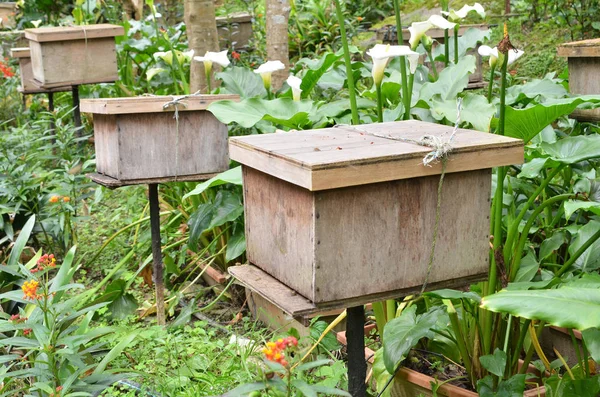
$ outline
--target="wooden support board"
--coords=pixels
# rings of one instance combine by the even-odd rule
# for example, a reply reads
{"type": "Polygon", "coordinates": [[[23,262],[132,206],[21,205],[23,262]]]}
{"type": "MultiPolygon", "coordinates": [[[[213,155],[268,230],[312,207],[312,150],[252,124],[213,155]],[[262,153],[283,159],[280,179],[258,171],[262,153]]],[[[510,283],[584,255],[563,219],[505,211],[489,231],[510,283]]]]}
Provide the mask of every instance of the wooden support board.
{"type": "MultiPolygon", "coordinates": [[[[113,189],[125,186],[144,184],[152,184],[170,182],[174,181],[173,177],[157,178],[152,178],[132,180],[123,181],[104,175],[97,173],[90,173],[85,175],[96,183],[108,188],[113,189]]],[[[178,177],[176,181],[185,182],[198,182],[210,179],[219,173],[211,173],[209,174],[203,174],[189,175],[178,177]]]]}
{"type": "Polygon", "coordinates": [[[175,108],[175,104],[165,107],[166,104],[173,101],[177,101],[177,110],[181,112],[202,110],[206,110],[211,103],[222,100],[240,101],[239,95],[225,94],[218,95],[156,96],[144,96],[121,98],[86,99],[81,101],[81,111],[85,113],[101,114],[106,115],[148,113],[156,113],[173,112],[175,108]]]}

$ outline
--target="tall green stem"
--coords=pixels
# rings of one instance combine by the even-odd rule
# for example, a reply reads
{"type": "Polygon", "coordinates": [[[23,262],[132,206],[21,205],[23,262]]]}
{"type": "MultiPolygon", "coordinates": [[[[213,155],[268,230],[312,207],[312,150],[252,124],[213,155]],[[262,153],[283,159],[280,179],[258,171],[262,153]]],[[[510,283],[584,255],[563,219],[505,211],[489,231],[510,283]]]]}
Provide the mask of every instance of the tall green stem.
{"type": "Polygon", "coordinates": [[[432,51],[430,50],[427,51],[433,73],[434,79],[434,81],[437,81],[439,77],[436,65],[434,59],[432,55],[432,51]]]}
{"type": "Polygon", "coordinates": [[[380,343],[383,344],[383,334],[384,328],[386,324],[386,310],[384,307],[384,301],[378,302],[372,302],[372,307],[375,317],[379,335],[380,337],[380,343]]]}
{"type": "Polygon", "coordinates": [[[340,26],[340,30],[344,55],[348,85],[350,102],[352,117],[352,124],[356,125],[359,124],[359,120],[353,73],[348,43],[345,26],[345,21],[339,0],[334,0],[338,22],[340,26]]]}
{"type": "Polygon", "coordinates": [[[375,84],[376,87],[377,103],[378,118],[378,122],[383,122],[383,105],[382,101],[383,101],[382,97],[381,86],[380,84],[375,84]]]}
{"type": "MultiPolygon", "coordinates": [[[[402,99],[404,107],[404,118],[405,120],[409,119],[410,115],[410,95],[407,77],[406,64],[406,57],[401,55],[400,60],[400,69],[402,81],[402,99]]],[[[403,45],[403,31],[401,21],[401,13],[399,5],[399,0],[393,0],[396,24],[397,40],[399,45],[403,45]]]]}
{"type": "Polygon", "coordinates": [[[447,306],[447,311],[453,331],[454,332],[458,349],[470,379],[473,384],[475,379],[471,359],[466,346],[466,342],[465,336],[460,323],[457,312],[450,300],[442,299],[443,303],[447,306]]]}
{"type": "Polygon", "coordinates": [[[487,98],[489,103],[493,102],[492,101],[493,84],[494,78],[495,69],[495,65],[492,65],[490,69],[490,76],[488,86],[488,94],[487,98]]]}
{"type": "MultiPolygon", "coordinates": [[[[445,67],[448,67],[449,63],[449,34],[448,29],[444,29],[444,41],[445,67]]],[[[449,11],[449,1],[441,1],[442,11],[447,12],[449,11]]]]}
{"type": "Polygon", "coordinates": [[[410,74],[408,77],[408,92],[407,99],[405,102],[405,107],[404,120],[409,120],[411,116],[410,115],[412,96],[413,87],[414,83],[414,74],[410,74]]]}
{"type": "Polygon", "coordinates": [[[206,80],[207,88],[207,94],[211,94],[212,90],[211,83],[211,72],[210,68],[206,67],[206,65],[205,64],[204,68],[206,80]]]}
{"type": "Polygon", "coordinates": [[[460,28],[458,24],[456,24],[454,28],[454,63],[457,64],[458,62],[459,55],[458,46],[458,40],[459,28],[460,28]]]}

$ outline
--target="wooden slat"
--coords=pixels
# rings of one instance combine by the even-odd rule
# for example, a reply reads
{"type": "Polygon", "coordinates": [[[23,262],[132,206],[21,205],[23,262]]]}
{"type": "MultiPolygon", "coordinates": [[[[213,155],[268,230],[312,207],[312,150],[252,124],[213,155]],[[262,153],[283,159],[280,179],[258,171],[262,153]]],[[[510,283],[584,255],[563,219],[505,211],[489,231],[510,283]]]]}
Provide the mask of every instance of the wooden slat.
{"type": "Polygon", "coordinates": [[[49,27],[30,29],[25,29],[25,37],[30,40],[38,42],[65,41],[93,39],[100,38],[120,36],[124,34],[124,29],[122,26],[110,24],[98,24],[96,25],[87,25],[67,27],[49,27]]]}
{"type": "Polygon", "coordinates": [[[205,181],[212,178],[217,175],[216,173],[208,174],[203,174],[180,176],[176,178],[171,177],[159,178],[149,178],[143,179],[122,181],[97,173],[90,173],[85,175],[96,183],[108,188],[113,189],[125,186],[144,184],[151,184],[172,182],[176,181],[181,182],[196,182],[205,181]]]}
{"type": "Polygon", "coordinates": [[[252,20],[252,16],[244,11],[240,13],[233,13],[229,15],[215,18],[218,27],[224,25],[236,23],[251,22],[252,20]]]}
{"type": "Polygon", "coordinates": [[[10,51],[12,57],[17,58],[29,58],[30,56],[30,51],[29,47],[20,47],[18,48],[12,48],[10,51]]]}
{"type": "MultiPolygon", "coordinates": [[[[310,131],[289,132],[229,138],[231,159],[253,168],[313,191],[439,174],[441,170],[440,164],[430,167],[424,166],[421,160],[432,148],[412,143],[387,138],[407,138],[416,140],[425,135],[450,137],[452,127],[412,120],[408,121],[363,125],[354,127],[348,126],[310,131]]],[[[449,157],[447,172],[458,172],[523,163],[523,144],[521,140],[471,130],[459,129],[452,143],[453,149],[449,157]]]]}
{"type": "Polygon", "coordinates": [[[176,109],[173,105],[165,109],[162,107],[166,104],[176,99],[181,98],[180,103],[177,108],[180,111],[184,111],[205,110],[211,103],[221,100],[227,100],[240,101],[239,95],[221,94],[223,95],[199,95],[183,97],[184,96],[146,96],[119,98],[85,99],[81,100],[81,111],[96,114],[116,114],[172,112],[176,109]]]}
{"type": "Polygon", "coordinates": [[[565,43],[558,47],[558,56],[567,57],[600,57],[600,38],[588,40],[579,41],[575,42],[565,43]]]}

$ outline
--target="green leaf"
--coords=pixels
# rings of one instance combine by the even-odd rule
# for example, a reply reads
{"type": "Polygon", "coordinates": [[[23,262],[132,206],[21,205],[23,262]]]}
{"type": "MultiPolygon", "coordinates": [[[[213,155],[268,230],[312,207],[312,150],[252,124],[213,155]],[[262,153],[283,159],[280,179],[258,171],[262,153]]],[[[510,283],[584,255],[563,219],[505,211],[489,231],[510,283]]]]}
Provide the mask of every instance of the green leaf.
{"type": "Polygon", "coordinates": [[[497,347],[492,355],[487,355],[479,357],[479,361],[484,368],[491,373],[499,377],[503,377],[504,371],[506,367],[507,356],[506,353],[498,348],[497,347]]]}
{"type": "Polygon", "coordinates": [[[332,396],[330,395],[348,397],[352,397],[348,392],[338,389],[322,385],[314,385],[313,384],[312,389],[318,393],[322,393],[327,396],[332,396]]]}
{"type": "Polygon", "coordinates": [[[526,83],[512,86],[507,89],[506,94],[506,104],[511,105],[524,100],[538,98],[537,102],[542,102],[539,98],[546,99],[554,99],[563,98],[568,95],[568,93],[564,86],[557,81],[547,78],[542,79],[536,79],[526,83]]]}
{"type": "Polygon", "coordinates": [[[193,314],[196,307],[196,301],[194,297],[181,311],[177,318],[168,326],[171,327],[177,327],[184,326],[190,323],[193,314]]]}
{"type": "Polygon", "coordinates": [[[380,348],[375,352],[373,366],[373,376],[376,382],[378,395],[381,397],[390,397],[393,386],[395,380],[393,378],[390,384],[385,390],[382,395],[380,394],[385,386],[390,380],[394,375],[390,374],[386,368],[384,361],[384,349],[380,348]]]}
{"type": "Polygon", "coordinates": [[[546,389],[546,395],[552,397],[597,397],[600,392],[600,377],[594,376],[589,378],[572,380],[567,376],[558,377],[556,374],[544,381],[546,389]]]}
{"type": "Polygon", "coordinates": [[[226,100],[214,102],[209,105],[208,110],[214,114],[217,119],[226,124],[234,122],[245,128],[251,128],[263,119],[274,123],[274,124],[292,128],[299,128],[307,123],[310,115],[315,113],[315,107],[313,101],[308,100],[294,101],[289,98],[279,98],[272,100],[265,100],[257,98],[251,98],[237,102],[226,100]]]}
{"type": "Polygon", "coordinates": [[[482,298],[482,307],[493,312],[508,313],[518,317],[535,320],[541,320],[555,326],[583,330],[595,327],[600,327],[600,288],[582,288],[564,287],[559,289],[541,290],[503,290],[495,294],[482,298]]]}
{"type": "Polygon", "coordinates": [[[56,302],[60,300],[65,293],[59,289],[71,281],[74,271],[72,267],[73,261],[77,247],[73,246],[67,253],[56,275],[52,280],[49,292],[56,292],[54,299],[56,302]]]}
{"type": "Polygon", "coordinates": [[[305,363],[298,365],[297,370],[300,371],[306,371],[315,368],[333,363],[332,360],[328,359],[319,359],[321,360],[317,360],[305,363]]]}
{"type": "Polygon", "coordinates": [[[197,195],[201,194],[209,188],[229,183],[240,186],[242,186],[242,174],[241,165],[221,173],[210,179],[204,182],[199,184],[190,192],[184,195],[183,200],[193,195],[197,195]]]}
{"type": "Polygon", "coordinates": [[[600,135],[595,134],[593,135],[583,135],[563,138],[554,143],[543,143],[539,146],[554,160],[563,163],[570,164],[574,164],[582,161],[600,157],[600,135]]]}
{"type": "MultiPolygon", "coordinates": [[[[462,58],[468,50],[476,48],[478,44],[483,42],[490,37],[491,33],[490,29],[483,30],[475,28],[468,28],[458,39],[459,58],[462,58]]],[[[438,45],[433,50],[433,56],[436,61],[444,62],[445,58],[445,52],[444,45],[438,45]]],[[[454,54],[454,40],[450,39],[448,44],[449,48],[449,54],[454,54]]]]}
{"type": "MultiPolygon", "coordinates": [[[[319,320],[313,322],[310,326],[310,336],[314,341],[318,340],[328,326],[329,324],[324,321],[319,320]]],[[[330,332],[324,337],[320,343],[320,347],[321,346],[328,351],[333,351],[339,349],[340,345],[334,333],[330,332]]]]}
{"type": "Polygon", "coordinates": [[[249,394],[255,391],[265,390],[269,387],[268,383],[262,382],[257,382],[253,383],[250,383],[242,385],[224,394],[223,397],[245,397],[249,394]]]}
{"type": "Polygon", "coordinates": [[[539,264],[536,259],[535,254],[530,250],[522,260],[521,265],[515,277],[515,282],[528,282],[532,280],[537,273],[539,268],[539,264]]]}
{"type": "MultiPolygon", "coordinates": [[[[540,247],[539,256],[539,260],[541,261],[548,257],[555,251],[559,249],[563,244],[567,242],[566,234],[562,231],[558,231],[553,234],[550,238],[545,239],[542,243],[540,247]]],[[[569,217],[567,215],[567,220],[569,217]]],[[[565,210],[566,213],[566,207],[565,210]]]]}
{"type": "Polygon", "coordinates": [[[448,289],[442,289],[440,290],[430,291],[423,294],[426,296],[430,296],[441,299],[469,299],[479,303],[481,299],[480,295],[474,292],[466,292],[448,289]]]}
{"type": "Polygon", "coordinates": [[[420,99],[428,102],[436,95],[440,95],[441,100],[450,100],[454,98],[468,86],[469,74],[474,72],[476,68],[476,58],[470,54],[459,60],[458,64],[449,66],[440,73],[437,81],[432,83],[424,83],[420,91],[420,99]]]}
{"type": "Polygon", "coordinates": [[[600,362],[600,328],[588,328],[582,332],[583,340],[587,349],[592,357],[596,362],[600,362]]]}
{"type": "Polygon", "coordinates": [[[10,268],[16,267],[19,262],[20,257],[24,248],[28,241],[32,230],[35,224],[35,215],[32,215],[28,220],[21,230],[21,231],[11,250],[8,261],[6,265],[10,268]]]}
{"type": "MultiPolygon", "coordinates": [[[[475,94],[467,93],[463,99],[461,114],[461,121],[470,123],[476,130],[488,132],[490,127],[490,123],[496,111],[496,107],[488,102],[484,96],[475,94]]],[[[447,119],[451,123],[455,123],[457,115],[457,102],[456,98],[448,100],[442,100],[436,95],[431,101],[431,112],[433,117],[437,120],[447,119]]]]}
{"type": "Polygon", "coordinates": [[[228,68],[223,71],[216,74],[216,78],[221,79],[223,83],[220,88],[222,94],[223,93],[238,94],[242,98],[263,97],[267,94],[260,76],[249,68],[234,66],[228,68]]]}
{"type": "Polygon", "coordinates": [[[576,211],[581,209],[585,211],[589,211],[597,215],[600,215],[600,202],[588,201],[573,200],[569,200],[564,203],[565,219],[569,219],[576,211]]]}
{"type": "Polygon", "coordinates": [[[507,380],[501,380],[496,391],[494,390],[492,377],[489,375],[477,382],[477,390],[480,397],[522,397],[524,393],[526,376],[525,374],[520,374],[518,375],[514,375],[507,380]]]}
{"type": "Polygon", "coordinates": [[[417,306],[412,306],[403,311],[401,315],[386,324],[383,332],[384,348],[384,360],[385,366],[389,373],[393,374],[398,366],[406,357],[409,352],[422,338],[427,336],[435,325],[438,319],[445,312],[439,307],[435,307],[431,310],[421,315],[416,314],[417,306]]]}
{"type": "Polygon", "coordinates": [[[302,82],[300,87],[302,90],[302,98],[308,98],[320,79],[330,68],[333,64],[341,58],[341,55],[331,53],[327,53],[318,60],[312,60],[305,58],[299,60],[296,65],[303,64],[309,67],[309,69],[302,78],[302,82]]]}
{"type": "MultiPolygon", "coordinates": [[[[318,108],[318,115],[326,117],[331,118],[337,117],[345,113],[350,112],[350,102],[348,98],[339,100],[328,102],[318,108]]],[[[357,100],[357,109],[373,109],[376,107],[376,103],[368,99],[359,97],[357,100]]]]}
{"type": "Polygon", "coordinates": [[[117,358],[122,352],[126,348],[130,345],[132,341],[136,338],[140,331],[134,331],[121,338],[121,341],[107,353],[102,360],[98,365],[93,372],[93,375],[98,375],[103,373],[110,362],[117,358]]]}
{"type": "MultiPolygon", "coordinates": [[[[600,268],[600,239],[598,239],[587,249],[583,253],[580,257],[576,259],[574,266],[584,272],[594,270],[600,268]]],[[[572,255],[590,239],[600,228],[600,222],[594,221],[590,221],[579,229],[576,235],[572,240],[568,250],[570,255],[572,255]]]]}
{"type": "Polygon", "coordinates": [[[311,385],[310,385],[303,380],[299,379],[296,379],[292,381],[292,385],[293,387],[298,389],[301,393],[303,395],[307,397],[317,397],[317,393],[312,389],[311,385]]]}
{"type": "Polygon", "coordinates": [[[243,254],[246,250],[246,245],[245,232],[243,227],[237,227],[236,231],[229,238],[227,242],[226,261],[228,262],[237,258],[243,254]]]}

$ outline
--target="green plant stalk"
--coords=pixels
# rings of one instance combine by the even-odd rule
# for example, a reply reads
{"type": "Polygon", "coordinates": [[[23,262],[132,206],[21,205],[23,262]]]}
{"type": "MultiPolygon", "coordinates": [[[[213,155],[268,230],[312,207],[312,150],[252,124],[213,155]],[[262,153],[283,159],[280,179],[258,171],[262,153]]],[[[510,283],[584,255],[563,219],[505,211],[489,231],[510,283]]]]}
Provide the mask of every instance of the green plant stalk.
{"type": "Polygon", "coordinates": [[[457,23],[454,28],[454,63],[457,64],[458,62],[459,55],[458,46],[458,35],[460,26],[457,23]]]}
{"type": "MultiPolygon", "coordinates": [[[[535,349],[533,343],[532,343],[529,348],[523,361],[523,363],[521,369],[519,370],[519,374],[525,374],[531,361],[531,359],[533,355],[535,349]]],[[[536,330],[536,334],[538,338],[538,340],[542,332],[545,325],[545,321],[541,321],[538,325],[538,329],[536,330]]]]}
{"type": "Polygon", "coordinates": [[[453,305],[451,301],[447,299],[443,299],[442,301],[446,306],[452,328],[454,332],[458,348],[465,367],[467,370],[470,381],[473,383],[475,378],[470,355],[469,356],[468,351],[466,345],[463,331],[461,327],[457,312],[453,305]]]}
{"type": "Polygon", "coordinates": [[[388,322],[395,318],[396,312],[396,301],[393,299],[388,299],[390,300],[386,300],[386,317],[388,322]]]}
{"type": "Polygon", "coordinates": [[[403,120],[409,120],[411,116],[410,115],[411,106],[412,98],[412,94],[414,82],[414,74],[410,74],[408,77],[408,93],[406,102],[408,105],[404,107],[406,107],[404,116],[403,120]]]}
{"type": "Polygon", "coordinates": [[[434,58],[433,58],[431,49],[427,51],[433,73],[434,81],[437,81],[439,77],[436,65],[435,64],[434,58]]]}
{"type": "Polygon", "coordinates": [[[383,102],[381,89],[381,85],[379,84],[375,84],[376,88],[377,104],[377,108],[378,122],[383,122],[383,102]]]}
{"type": "MultiPolygon", "coordinates": [[[[400,60],[400,69],[402,81],[402,99],[405,111],[404,115],[404,119],[408,119],[410,112],[410,97],[407,77],[406,64],[406,57],[401,55],[400,60]]],[[[398,45],[403,45],[403,33],[401,19],[401,13],[399,4],[399,0],[393,0],[394,11],[395,15],[397,37],[398,45]]]]}
{"type": "MultiPolygon", "coordinates": [[[[502,240],[502,213],[503,207],[502,202],[504,187],[505,167],[499,167],[497,173],[496,190],[494,196],[494,213],[492,214],[494,225],[492,258],[489,273],[489,277],[487,294],[492,294],[496,292],[497,284],[497,266],[495,254],[500,247],[502,240]]],[[[505,127],[505,108],[506,86],[507,84],[506,77],[508,61],[508,55],[504,54],[501,72],[500,103],[500,109],[498,129],[496,133],[503,136],[505,127]]],[[[491,312],[487,312],[484,318],[483,335],[483,344],[484,354],[491,354],[491,349],[493,322],[494,316],[491,312]]],[[[457,55],[457,42],[458,24],[455,27],[455,55],[457,55]]]]}
{"type": "Polygon", "coordinates": [[[349,95],[352,117],[352,125],[359,125],[359,118],[356,98],[356,94],[352,67],[345,25],[345,21],[339,0],[334,0],[338,22],[340,26],[340,30],[344,54],[344,58],[346,69],[348,83],[349,95]]]}
{"type": "Polygon", "coordinates": [[[211,94],[212,90],[211,83],[211,68],[206,67],[206,63],[204,66],[204,68],[206,81],[207,87],[207,94],[211,94]]]}
{"type": "Polygon", "coordinates": [[[493,85],[495,70],[496,65],[494,64],[490,69],[490,76],[488,86],[488,96],[487,94],[488,103],[491,103],[492,101],[493,85]]]}
{"type": "Polygon", "coordinates": [[[384,301],[380,301],[378,302],[372,302],[372,308],[374,313],[377,326],[380,338],[380,343],[383,344],[383,331],[386,324],[387,323],[386,318],[386,311],[384,307],[384,301]]]}
{"type": "Polygon", "coordinates": [[[509,261],[514,241],[518,233],[518,228],[520,223],[537,198],[541,193],[561,170],[565,167],[565,164],[560,164],[557,168],[552,171],[542,182],[523,207],[517,217],[509,227],[505,245],[503,250],[503,254],[505,261],[509,261]]]}
{"type": "Polygon", "coordinates": [[[555,279],[563,275],[575,262],[586,250],[600,238],[600,230],[599,230],[591,237],[580,247],[558,271],[556,274],[555,279]]]}
{"type": "Polygon", "coordinates": [[[541,204],[532,214],[528,220],[521,233],[521,236],[517,244],[514,258],[512,262],[509,274],[509,279],[512,281],[516,275],[519,269],[522,257],[522,253],[529,234],[529,231],[538,216],[549,206],[561,201],[565,201],[574,197],[574,194],[563,194],[552,197],[541,204]]]}
{"type": "Polygon", "coordinates": [[[521,329],[515,350],[514,350],[512,359],[510,363],[511,368],[515,368],[518,362],[518,360],[520,356],[520,352],[523,346],[524,340],[527,334],[527,331],[531,322],[531,320],[530,319],[526,319],[523,324],[522,323],[521,329]]]}
{"type": "MultiPolygon", "coordinates": [[[[581,371],[585,371],[585,368],[577,340],[572,329],[570,327],[568,330],[576,355],[581,371]]],[[[585,375],[587,376],[589,375],[586,371],[585,375]]]]}
{"type": "Polygon", "coordinates": [[[584,341],[582,341],[581,345],[582,347],[583,357],[585,369],[585,372],[588,377],[591,376],[589,362],[589,353],[586,346],[584,341]]]}

